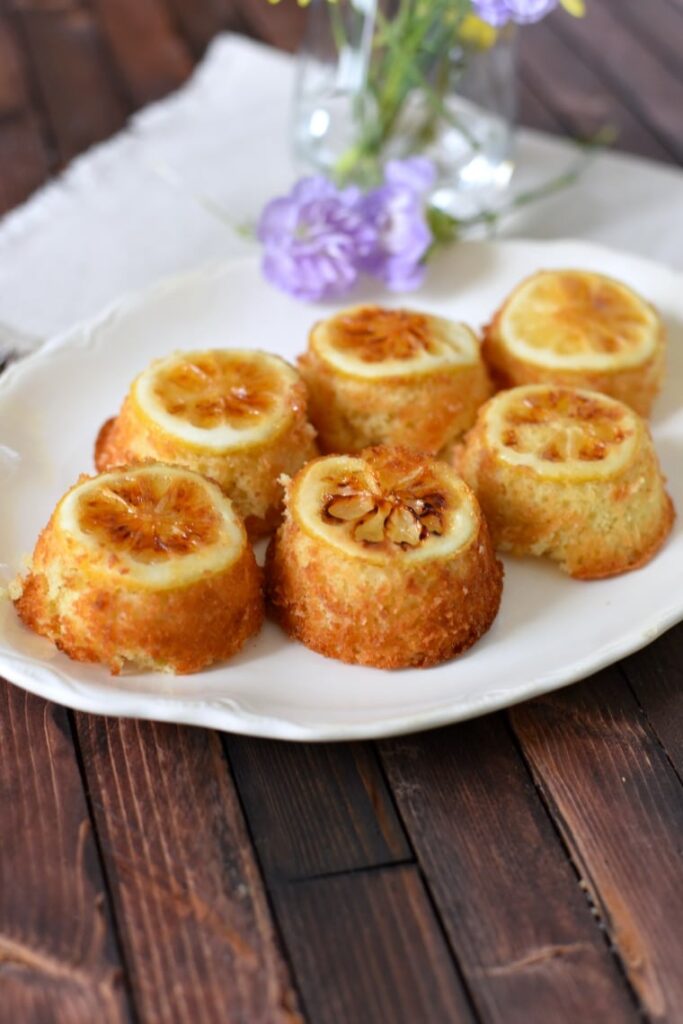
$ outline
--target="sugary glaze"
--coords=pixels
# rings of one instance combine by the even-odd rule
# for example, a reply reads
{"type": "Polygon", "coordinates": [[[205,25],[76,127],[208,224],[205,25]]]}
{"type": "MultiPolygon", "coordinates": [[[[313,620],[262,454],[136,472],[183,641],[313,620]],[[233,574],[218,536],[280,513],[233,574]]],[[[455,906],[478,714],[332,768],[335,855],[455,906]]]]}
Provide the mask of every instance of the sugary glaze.
{"type": "Polygon", "coordinates": [[[108,573],[120,574],[125,580],[154,590],[188,584],[208,572],[222,571],[239,557],[247,544],[244,529],[232,507],[216,486],[194,473],[172,466],[150,465],[118,470],[87,480],[73,488],[60,503],[55,513],[54,528],[71,537],[90,553],[94,564],[103,564],[108,573]]]}
{"type": "Polygon", "coordinates": [[[396,558],[409,563],[449,557],[468,543],[476,530],[477,520],[472,494],[462,481],[446,470],[445,465],[430,460],[421,465],[404,465],[392,458],[385,450],[369,458],[333,456],[310,463],[296,480],[290,504],[291,513],[310,534],[356,558],[377,563],[396,558]]]}
{"type": "Polygon", "coordinates": [[[218,485],[192,471],[160,464],[123,468],[95,478],[82,478],[60,501],[37,542],[27,574],[12,582],[12,596],[22,621],[76,661],[104,663],[115,675],[127,667],[173,673],[193,673],[234,655],[263,622],[262,577],[242,523],[218,485]]]}
{"type": "Polygon", "coordinates": [[[287,487],[285,519],[269,545],[266,562],[266,586],[274,615],[288,633],[316,651],[342,661],[388,669],[437,664],[470,647],[490,626],[498,610],[502,585],[502,567],[496,559],[485,520],[471,491],[446,464],[401,447],[380,446],[365,450],[357,456],[328,456],[305,466],[287,487]]]}
{"type": "Polygon", "coordinates": [[[131,397],[141,415],[170,435],[189,445],[205,449],[224,452],[266,442],[280,431],[291,414],[290,393],[299,380],[295,370],[278,357],[260,351],[228,349],[177,353],[151,364],[134,382],[131,397]]]}
{"type": "Polygon", "coordinates": [[[280,521],[282,494],[279,476],[296,472],[306,461],[318,454],[313,426],[307,420],[307,389],[296,370],[279,357],[258,351],[232,350],[208,350],[178,353],[154,362],[134,381],[117,416],[104,424],[95,443],[95,465],[101,473],[118,466],[155,462],[178,465],[209,477],[218,483],[244,520],[251,539],[272,531],[280,521]]]}
{"type": "Polygon", "coordinates": [[[308,390],[310,415],[323,452],[352,454],[377,445],[396,445],[431,454],[439,453],[473,424],[478,407],[491,395],[492,385],[481,355],[479,341],[467,326],[415,311],[385,309],[375,306],[353,307],[315,325],[309,335],[308,349],[297,361],[308,390]]]}
{"type": "Polygon", "coordinates": [[[311,349],[323,360],[339,371],[352,376],[366,378],[419,375],[454,366],[464,366],[476,363],[479,357],[479,347],[476,337],[467,326],[434,316],[403,309],[385,309],[373,306],[357,306],[315,325],[310,338],[311,349]]]}
{"type": "Polygon", "coordinates": [[[608,478],[617,474],[632,458],[637,439],[637,422],[635,414],[621,403],[595,392],[542,385],[530,385],[501,392],[490,402],[484,414],[486,438],[491,450],[510,465],[525,466],[542,478],[572,481],[608,478]]]}
{"type": "Polygon", "coordinates": [[[654,309],[627,286],[606,276],[587,270],[541,271],[520,284],[505,303],[497,323],[498,340],[518,359],[548,369],[601,372],[626,370],[640,365],[652,357],[660,340],[662,331],[660,319],[654,309]]]}
{"type": "Polygon", "coordinates": [[[640,568],[655,555],[669,533],[675,515],[646,422],[625,404],[599,393],[551,384],[524,386],[497,393],[480,411],[476,423],[453,453],[454,465],[476,494],[498,549],[520,555],[546,556],[558,562],[562,569],[578,579],[597,579],[640,568]]]}

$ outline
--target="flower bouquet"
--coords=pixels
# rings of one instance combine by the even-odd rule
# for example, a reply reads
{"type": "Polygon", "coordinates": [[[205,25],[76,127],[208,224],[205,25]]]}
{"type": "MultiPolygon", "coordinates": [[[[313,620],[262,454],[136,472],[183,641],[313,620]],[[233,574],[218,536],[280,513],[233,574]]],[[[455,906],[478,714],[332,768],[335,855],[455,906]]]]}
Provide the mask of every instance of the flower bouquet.
{"type": "MultiPolygon", "coordinates": [[[[428,256],[437,246],[452,241],[473,224],[493,223],[504,211],[565,185],[577,175],[574,169],[530,195],[517,196],[506,205],[479,205],[463,216],[452,201],[453,190],[469,179],[507,186],[512,168],[503,145],[491,151],[491,118],[482,121],[481,106],[463,105],[457,91],[470,63],[508,38],[515,25],[538,21],[559,4],[576,17],[583,13],[583,0],[315,0],[312,11],[327,19],[332,39],[333,86],[328,91],[329,104],[314,104],[304,119],[307,133],[325,141],[307,154],[319,173],[299,181],[289,196],[276,198],[265,207],[257,234],[264,247],[263,270],[268,280],[300,299],[312,301],[348,293],[362,275],[372,275],[393,291],[406,291],[420,286],[428,256]],[[345,114],[344,130],[338,131],[339,112],[330,105],[341,93],[345,114]]],[[[296,117],[299,155],[307,155],[301,136],[302,117],[296,117]]],[[[297,107],[307,106],[300,80],[297,107]]]]}

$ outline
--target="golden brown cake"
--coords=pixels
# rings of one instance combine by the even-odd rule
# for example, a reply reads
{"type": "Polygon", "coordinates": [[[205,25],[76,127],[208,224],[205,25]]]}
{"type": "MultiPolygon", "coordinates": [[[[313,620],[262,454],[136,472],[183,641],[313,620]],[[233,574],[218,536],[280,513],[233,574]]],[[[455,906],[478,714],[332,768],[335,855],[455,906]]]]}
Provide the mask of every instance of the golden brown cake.
{"type": "Polygon", "coordinates": [[[103,663],[116,675],[125,667],[177,673],[195,672],[234,655],[263,622],[262,578],[241,520],[217,484],[188,470],[164,465],[148,465],[116,470],[97,477],[84,477],[62,498],[37,543],[28,575],[15,581],[11,589],[19,615],[28,627],[48,638],[74,660],[103,663]]]}
{"type": "Polygon", "coordinates": [[[269,546],[266,565],[266,586],[275,616],[287,632],[317,652],[343,661],[385,668],[435,665],[470,647],[490,627],[498,610],[502,586],[502,569],[493,552],[486,524],[473,493],[447,464],[401,448],[379,446],[353,456],[328,456],[307,464],[287,486],[285,519],[269,546]]]}
{"type": "Polygon", "coordinates": [[[665,363],[665,328],[655,309],[626,285],[601,274],[575,270],[540,271],[518,285],[498,311],[484,333],[483,354],[495,380],[502,388],[529,383],[551,383],[600,391],[628,404],[640,414],[647,416],[662,383],[665,363]]]}
{"type": "Polygon", "coordinates": [[[478,497],[497,547],[519,555],[545,555],[558,562],[562,569],[576,578],[590,579],[614,575],[643,565],[658,551],[670,531],[674,514],[646,423],[626,405],[597,392],[542,385],[530,385],[500,392],[481,409],[476,422],[455,457],[455,464],[478,497]]]}
{"type": "Polygon", "coordinates": [[[491,394],[491,385],[480,355],[479,341],[467,326],[409,310],[392,310],[360,305],[316,324],[310,334],[308,352],[299,359],[299,367],[309,389],[311,419],[318,432],[321,447],[325,452],[352,453],[374,444],[398,444],[431,454],[438,453],[473,424],[478,406],[491,394]]]}
{"type": "Polygon", "coordinates": [[[313,430],[306,418],[306,390],[296,370],[278,357],[258,351],[225,349],[177,353],[152,363],[134,382],[117,417],[104,425],[96,442],[95,461],[98,471],[146,461],[161,461],[188,467],[217,481],[245,520],[250,537],[270,532],[280,522],[282,490],[277,478],[283,473],[291,474],[317,453],[313,430]]]}

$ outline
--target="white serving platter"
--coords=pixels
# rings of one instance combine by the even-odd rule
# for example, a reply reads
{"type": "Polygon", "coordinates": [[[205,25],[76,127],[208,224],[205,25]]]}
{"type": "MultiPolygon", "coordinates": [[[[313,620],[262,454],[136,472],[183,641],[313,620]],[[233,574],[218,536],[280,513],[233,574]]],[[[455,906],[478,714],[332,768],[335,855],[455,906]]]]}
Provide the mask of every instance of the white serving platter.
{"type": "MultiPolygon", "coordinates": [[[[272,622],[231,662],[186,678],[137,673],[111,677],[103,667],[75,663],[21,625],[8,598],[0,600],[0,675],[40,696],[83,711],[202,725],[240,733],[297,740],[350,739],[385,736],[446,724],[507,706],[580,679],[644,645],[683,617],[683,531],[679,520],[663,551],[645,568],[610,580],[577,583],[544,561],[506,559],[506,578],[501,612],[489,633],[465,655],[433,669],[387,672],[341,664],[318,655],[287,639],[272,622]]],[[[92,443],[103,420],[117,410],[131,380],[151,359],[179,348],[231,346],[264,348],[292,359],[304,349],[310,324],[335,307],[302,305],[264,284],[255,259],[202,269],[119,301],[100,316],[63,334],[0,377],[0,586],[19,570],[59,497],[83,471],[92,471],[92,443]]],[[[417,295],[399,297],[368,290],[361,298],[433,311],[481,327],[508,291],[524,276],[543,267],[580,267],[612,274],[635,287],[661,310],[669,327],[670,350],[667,382],[656,406],[652,430],[675,504],[683,509],[683,276],[653,262],[579,242],[521,242],[459,244],[431,267],[426,285],[417,295]]]]}

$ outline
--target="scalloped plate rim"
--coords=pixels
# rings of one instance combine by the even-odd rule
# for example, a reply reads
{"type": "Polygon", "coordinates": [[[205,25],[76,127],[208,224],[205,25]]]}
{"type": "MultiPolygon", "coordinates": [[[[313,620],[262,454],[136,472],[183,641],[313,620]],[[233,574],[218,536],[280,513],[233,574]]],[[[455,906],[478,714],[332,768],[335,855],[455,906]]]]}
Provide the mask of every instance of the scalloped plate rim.
{"type": "MultiPolygon", "coordinates": [[[[385,737],[449,724],[502,709],[581,680],[647,645],[683,618],[683,591],[679,599],[655,611],[638,632],[632,631],[582,659],[537,676],[514,692],[497,688],[463,700],[427,707],[423,710],[360,723],[332,724],[322,721],[307,725],[281,715],[257,713],[233,698],[177,698],[125,690],[95,688],[69,678],[63,671],[37,659],[0,649],[0,672],[12,683],[48,700],[55,700],[55,686],[59,691],[59,701],[69,708],[86,712],[210,727],[253,736],[302,741],[352,740],[385,737]]],[[[95,349],[106,340],[107,327],[133,310],[213,276],[221,276],[236,269],[257,265],[253,256],[215,262],[163,280],[147,288],[130,291],[96,315],[55,336],[36,352],[10,367],[0,379],[0,412],[3,399],[34,368],[74,348],[95,349]]],[[[459,249],[478,247],[559,252],[574,245],[597,256],[613,256],[646,264],[683,284],[683,275],[674,269],[630,253],[617,252],[600,245],[576,239],[544,241],[517,239],[509,241],[460,243],[459,249]]]]}

